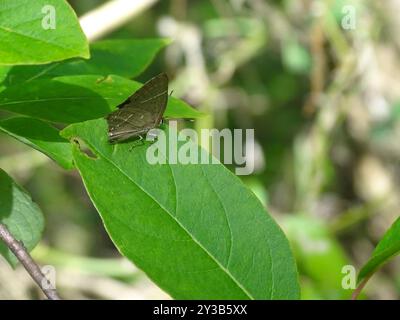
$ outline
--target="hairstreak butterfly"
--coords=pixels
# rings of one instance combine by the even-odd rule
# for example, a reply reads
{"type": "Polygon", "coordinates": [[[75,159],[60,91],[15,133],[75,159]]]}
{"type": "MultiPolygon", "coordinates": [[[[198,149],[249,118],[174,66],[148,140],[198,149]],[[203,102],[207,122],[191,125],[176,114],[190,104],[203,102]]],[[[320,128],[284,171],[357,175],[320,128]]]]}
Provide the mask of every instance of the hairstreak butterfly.
{"type": "Polygon", "coordinates": [[[139,137],[145,134],[150,130],[156,127],[161,123],[163,114],[166,108],[168,97],[168,78],[165,73],[161,73],[147,82],[123,103],[119,106],[117,110],[113,112],[106,117],[108,124],[108,135],[110,143],[118,143],[132,138],[139,137]]]}

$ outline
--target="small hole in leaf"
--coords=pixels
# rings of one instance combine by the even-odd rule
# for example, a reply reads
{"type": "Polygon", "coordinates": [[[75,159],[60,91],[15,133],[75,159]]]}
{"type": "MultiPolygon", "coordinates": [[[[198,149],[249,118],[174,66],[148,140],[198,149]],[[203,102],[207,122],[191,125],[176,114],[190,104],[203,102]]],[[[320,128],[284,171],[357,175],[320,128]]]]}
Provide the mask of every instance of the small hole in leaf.
{"type": "Polygon", "coordinates": [[[97,155],[93,152],[91,148],[87,145],[85,141],[77,137],[72,138],[73,142],[74,143],[78,145],[81,152],[85,154],[90,158],[95,160],[98,159],[97,155]]]}

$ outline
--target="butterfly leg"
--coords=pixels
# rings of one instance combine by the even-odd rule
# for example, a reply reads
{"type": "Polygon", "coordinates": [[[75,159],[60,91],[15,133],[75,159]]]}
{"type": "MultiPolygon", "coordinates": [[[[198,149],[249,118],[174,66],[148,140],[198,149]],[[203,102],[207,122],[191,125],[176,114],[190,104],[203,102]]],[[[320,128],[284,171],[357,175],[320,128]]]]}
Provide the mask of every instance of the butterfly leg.
{"type": "Polygon", "coordinates": [[[133,142],[131,148],[130,147],[129,152],[131,152],[132,151],[134,147],[141,146],[145,144],[143,137],[144,136],[139,135],[138,137],[139,139],[133,142]]]}
{"type": "Polygon", "coordinates": [[[146,145],[147,143],[150,144],[154,143],[157,139],[157,135],[148,135],[145,140],[143,137],[144,136],[139,136],[139,138],[138,142],[141,142],[140,146],[141,145],[146,145]],[[148,140],[147,137],[151,136],[152,140],[148,140]]]}
{"type": "Polygon", "coordinates": [[[144,139],[142,135],[139,135],[139,139],[138,142],[141,142],[141,145],[145,144],[144,143],[144,139]]]}

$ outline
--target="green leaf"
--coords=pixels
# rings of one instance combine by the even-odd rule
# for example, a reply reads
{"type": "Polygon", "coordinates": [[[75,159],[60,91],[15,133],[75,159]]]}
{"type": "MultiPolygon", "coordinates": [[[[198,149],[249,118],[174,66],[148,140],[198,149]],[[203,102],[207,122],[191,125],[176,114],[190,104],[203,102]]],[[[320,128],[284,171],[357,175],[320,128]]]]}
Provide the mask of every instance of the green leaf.
{"type": "Polygon", "coordinates": [[[371,257],[368,262],[364,265],[360,271],[358,278],[358,282],[360,282],[377,271],[383,264],[387,263],[390,259],[399,254],[400,250],[400,218],[398,218],[388,230],[378,244],[373,252],[371,257]]]}
{"type": "Polygon", "coordinates": [[[69,75],[81,75],[92,74],[105,76],[111,74],[132,78],[143,72],[151,62],[159,51],[170,42],[166,39],[136,39],[134,40],[107,40],[96,42],[91,45],[91,57],[89,60],[75,59],[43,65],[19,66],[15,66],[8,70],[0,70],[0,83],[4,77],[4,85],[8,86],[35,79],[69,75]],[[1,76],[6,71],[6,77],[1,76]]]}
{"type": "MultiPolygon", "coordinates": [[[[40,240],[44,227],[44,220],[40,209],[32,200],[29,195],[10,178],[4,171],[0,169],[0,223],[6,225],[10,232],[17,240],[22,241],[24,245],[29,251],[33,249],[40,240]]],[[[4,256],[11,265],[15,266],[17,262],[17,258],[12,253],[6,246],[5,244],[0,241],[0,254],[4,256]]]]}
{"type": "Polygon", "coordinates": [[[103,116],[111,111],[111,106],[123,101],[123,97],[127,97],[128,93],[125,79],[120,78],[115,81],[111,80],[107,81],[101,81],[102,77],[90,76],[80,76],[70,77],[66,76],[52,79],[42,79],[31,81],[27,83],[8,87],[0,93],[0,108],[13,112],[49,121],[64,123],[78,122],[103,116]],[[125,92],[120,92],[121,87],[125,92]]]}
{"type": "MultiPolygon", "coordinates": [[[[91,75],[84,76],[72,76],[58,77],[51,79],[43,79],[33,80],[29,82],[8,87],[0,92],[0,109],[2,109],[51,122],[68,123],[81,122],[87,120],[103,117],[113,110],[141,86],[141,84],[118,76],[110,76],[106,77],[91,75]]],[[[169,101],[165,115],[169,117],[178,118],[195,118],[204,115],[184,103],[172,98],[169,101]]]]}
{"type": "Polygon", "coordinates": [[[10,65],[23,64],[41,64],[77,57],[89,58],[90,55],[87,41],[80,27],[79,22],[74,12],[67,2],[62,0],[2,0],[0,8],[0,64],[10,65]],[[48,18],[52,16],[54,11],[55,29],[48,29],[44,28],[49,22],[48,18]]]}
{"type": "MultiPolygon", "coordinates": [[[[147,144],[132,148],[131,142],[111,145],[107,141],[107,123],[103,118],[69,126],[60,133],[64,136],[79,141],[91,150],[90,156],[82,152],[78,144],[74,143],[73,152],[74,159],[89,194],[100,215],[111,238],[121,253],[146,272],[150,278],[173,297],[180,299],[297,299],[299,295],[296,267],[285,236],[252,192],[235,176],[221,164],[170,164],[151,165],[146,159],[147,144]]],[[[194,145],[200,153],[206,152],[194,145]]]]}
{"type": "Polygon", "coordinates": [[[33,148],[37,149],[51,158],[64,168],[69,169],[73,168],[71,144],[59,135],[59,130],[47,123],[33,118],[21,117],[15,117],[0,121],[0,130],[33,148]]]}
{"type": "Polygon", "coordinates": [[[80,60],[73,61],[61,66],[57,72],[71,74],[100,74],[105,76],[111,74],[119,75],[123,77],[132,78],[143,72],[149,65],[160,50],[169,44],[170,40],[166,39],[116,39],[112,40],[105,40],[94,43],[91,46],[93,54],[91,59],[86,61],[80,60]]]}
{"type": "Polygon", "coordinates": [[[170,96],[168,100],[168,103],[164,116],[166,118],[174,119],[183,118],[191,119],[200,118],[206,115],[203,113],[191,107],[183,101],[176,98],[170,96]]]}

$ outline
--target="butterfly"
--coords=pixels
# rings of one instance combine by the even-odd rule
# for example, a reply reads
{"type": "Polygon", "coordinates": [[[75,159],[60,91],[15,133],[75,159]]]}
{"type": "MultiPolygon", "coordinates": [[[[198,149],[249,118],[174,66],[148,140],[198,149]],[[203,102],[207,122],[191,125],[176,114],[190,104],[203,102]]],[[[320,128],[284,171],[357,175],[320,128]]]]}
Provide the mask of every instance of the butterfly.
{"type": "Polygon", "coordinates": [[[118,106],[117,110],[109,114],[106,118],[108,125],[108,138],[110,143],[116,143],[137,137],[141,137],[150,130],[158,126],[162,121],[162,117],[167,105],[168,97],[168,78],[165,73],[161,73],[148,81],[122,104],[118,106]]]}

